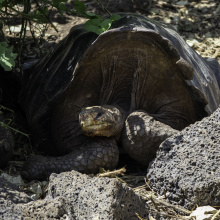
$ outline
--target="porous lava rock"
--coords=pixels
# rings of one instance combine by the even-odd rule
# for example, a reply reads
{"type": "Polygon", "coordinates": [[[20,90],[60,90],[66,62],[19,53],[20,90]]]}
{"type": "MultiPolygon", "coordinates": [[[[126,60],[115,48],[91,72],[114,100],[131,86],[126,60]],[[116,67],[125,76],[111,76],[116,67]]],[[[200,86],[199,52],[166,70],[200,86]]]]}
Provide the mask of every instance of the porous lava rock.
{"type": "Polygon", "coordinates": [[[128,219],[137,219],[136,213],[145,218],[148,214],[148,210],[145,201],[138,196],[134,191],[125,184],[116,179],[92,177],[74,171],[58,174],[52,174],[50,178],[47,195],[43,200],[31,201],[31,198],[12,184],[3,179],[0,179],[0,219],[75,219],[101,219],[115,219],[119,220],[128,219]]]}
{"type": "Polygon", "coordinates": [[[196,205],[201,206],[205,205],[218,206],[220,205],[220,107],[210,117],[206,117],[201,121],[195,123],[186,128],[179,133],[165,140],[160,146],[155,159],[151,163],[148,168],[147,177],[150,182],[150,186],[157,192],[162,195],[165,195],[166,199],[171,203],[181,205],[189,209],[193,209],[196,205]]]}
{"type": "Polygon", "coordinates": [[[33,200],[32,199],[18,188],[18,187],[5,180],[5,179],[0,177],[0,219],[21,219],[22,215],[22,209],[21,209],[15,205],[18,204],[24,204],[29,202],[33,200]]]}
{"type": "Polygon", "coordinates": [[[55,198],[61,196],[68,198],[72,205],[71,210],[72,215],[73,219],[115,219],[119,220],[126,219],[137,219],[136,212],[142,217],[146,217],[148,213],[146,205],[144,201],[130,188],[125,184],[116,179],[92,177],[92,178],[87,175],[78,173],[79,172],[74,171],[57,174],[51,174],[50,181],[47,198],[55,198]]]}
{"type": "Polygon", "coordinates": [[[12,184],[3,178],[0,178],[0,219],[11,220],[35,219],[66,219],[69,215],[69,219],[71,219],[70,210],[71,205],[68,199],[61,197],[57,197],[53,199],[46,198],[42,200],[33,201],[28,195],[16,186],[12,184]]]}

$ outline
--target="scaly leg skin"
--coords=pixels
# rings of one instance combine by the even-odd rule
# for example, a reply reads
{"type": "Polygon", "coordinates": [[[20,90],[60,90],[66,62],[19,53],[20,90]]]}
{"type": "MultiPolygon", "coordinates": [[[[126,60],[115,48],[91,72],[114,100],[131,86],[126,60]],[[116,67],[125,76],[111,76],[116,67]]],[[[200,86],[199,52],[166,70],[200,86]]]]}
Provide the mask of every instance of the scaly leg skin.
{"type": "Polygon", "coordinates": [[[108,169],[112,169],[116,167],[118,162],[119,157],[119,153],[117,145],[115,139],[99,138],[93,138],[89,140],[91,141],[86,141],[83,146],[78,148],[74,148],[69,154],[63,156],[57,157],[49,157],[49,158],[37,155],[29,157],[25,164],[23,168],[23,172],[21,174],[24,179],[31,180],[44,180],[49,178],[50,174],[55,173],[62,173],[60,172],[75,170],[84,173],[97,173],[101,167],[108,169]]]}
{"type": "Polygon", "coordinates": [[[140,163],[147,166],[149,162],[156,156],[156,152],[158,149],[160,144],[167,138],[177,133],[178,131],[174,129],[169,126],[157,121],[152,117],[147,114],[146,112],[142,111],[137,111],[130,114],[126,120],[124,128],[122,134],[122,145],[125,150],[130,156],[132,158],[140,163]]]}

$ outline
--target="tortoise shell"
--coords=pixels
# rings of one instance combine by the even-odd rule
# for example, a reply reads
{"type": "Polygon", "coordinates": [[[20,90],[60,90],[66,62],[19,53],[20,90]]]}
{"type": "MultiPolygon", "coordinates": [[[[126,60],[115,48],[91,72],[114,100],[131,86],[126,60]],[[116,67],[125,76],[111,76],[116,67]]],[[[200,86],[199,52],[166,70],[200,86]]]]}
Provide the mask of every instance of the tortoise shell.
{"type": "MultiPolygon", "coordinates": [[[[61,105],[69,106],[75,106],[74,115],[77,115],[82,107],[96,105],[115,104],[121,107],[129,113],[135,110],[141,109],[146,111],[160,121],[176,129],[180,129],[212,113],[220,105],[220,84],[219,63],[214,59],[201,57],[173,30],[143,16],[134,14],[121,14],[121,19],[114,23],[111,29],[98,36],[93,33],[86,31],[82,25],[72,28],[68,36],[57,45],[52,52],[45,57],[29,71],[29,78],[25,81],[21,95],[21,102],[26,112],[28,122],[34,134],[35,139],[39,142],[51,139],[50,128],[54,109],[61,114],[69,114],[70,110],[65,111],[61,105]],[[178,122],[179,115],[186,120],[178,122]]],[[[66,116],[61,120],[69,120],[66,116]]],[[[78,116],[74,116],[76,121],[78,116]]]]}

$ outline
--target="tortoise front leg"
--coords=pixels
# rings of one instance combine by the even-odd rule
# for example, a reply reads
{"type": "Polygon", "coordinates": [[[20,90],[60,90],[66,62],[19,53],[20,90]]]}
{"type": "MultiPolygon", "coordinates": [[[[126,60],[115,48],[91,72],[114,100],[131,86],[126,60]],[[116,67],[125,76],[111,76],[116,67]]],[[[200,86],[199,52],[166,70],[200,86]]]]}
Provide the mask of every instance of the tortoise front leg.
{"type": "Polygon", "coordinates": [[[132,158],[140,163],[144,165],[148,165],[151,160],[155,158],[156,154],[160,144],[167,138],[177,133],[178,131],[174,129],[167,125],[155,120],[154,118],[150,116],[144,111],[137,111],[130,114],[126,120],[124,128],[122,134],[122,145],[125,150],[130,156],[132,158]]]}
{"type": "Polygon", "coordinates": [[[21,174],[24,179],[30,180],[34,179],[39,180],[47,179],[53,173],[62,173],[60,172],[75,170],[84,173],[97,173],[101,167],[108,169],[112,169],[116,167],[118,162],[119,154],[117,145],[115,139],[99,138],[88,138],[86,142],[80,147],[76,147],[68,154],[63,156],[57,157],[49,157],[49,158],[38,155],[30,156],[24,165],[22,174],[21,174]]]}

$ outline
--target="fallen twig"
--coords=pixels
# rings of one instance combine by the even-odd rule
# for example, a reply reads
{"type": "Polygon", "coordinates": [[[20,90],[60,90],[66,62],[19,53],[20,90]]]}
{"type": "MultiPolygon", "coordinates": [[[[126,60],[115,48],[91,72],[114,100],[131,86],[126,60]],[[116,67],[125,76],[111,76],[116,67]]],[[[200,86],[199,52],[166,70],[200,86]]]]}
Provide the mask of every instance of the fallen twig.
{"type": "Polygon", "coordinates": [[[216,220],[220,219],[219,217],[220,213],[220,210],[219,210],[212,216],[211,220],[216,220]]]}
{"type": "Polygon", "coordinates": [[[125,167],[122,168],[118,170],[107,172],[98,174],[97,176],[100,177],[114,177],[118,175],[123,175],[126,171],[125,167]]]}
{"type": "Polygon", "coordinates": [[[173,219],[174,219],[175,216],[175,220],[176,219],[180,220],[181,219],[185,220],[188,219],[183,216],[177,215],[173,215],[161,212],[159,212],[155,210],[151,210],[151,211],[156,213],[160,215],[160,216],[164,216],[169,217],[173,219]]]}
{"type": "Polygon", "coordinates": [[[135,213],[138,218],[138,219],[143,220],[148,220],[146,219],[145,219],[141,217],[140,217],[138,213],[135,213]]]}
{"type": "Polygon", "coordinates": [[[218,58],[216,57],[220,56],[220,48],[216,48],[216,50],[213,56],[213,58],[218,58]]]}
{"type": "Polygon", "coordinates": [[[151,194],[150,199],[153,201],[151,202],[155,201],[153,202],[158,203],[170,208],[172,208],[176,210],[184,213],[188,215],[190,215],[192,212],[184,208],[177,205],[173,205],[161,199],[157,199],[156,196],[152,195],[151,194]]]}

